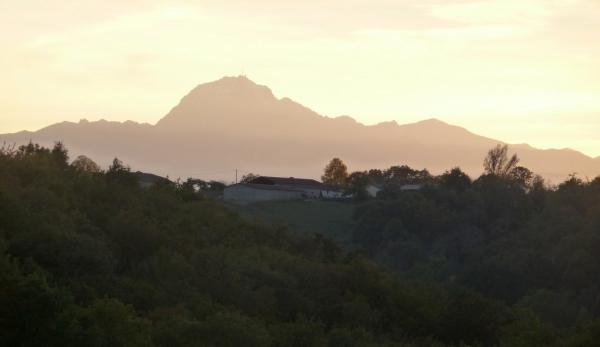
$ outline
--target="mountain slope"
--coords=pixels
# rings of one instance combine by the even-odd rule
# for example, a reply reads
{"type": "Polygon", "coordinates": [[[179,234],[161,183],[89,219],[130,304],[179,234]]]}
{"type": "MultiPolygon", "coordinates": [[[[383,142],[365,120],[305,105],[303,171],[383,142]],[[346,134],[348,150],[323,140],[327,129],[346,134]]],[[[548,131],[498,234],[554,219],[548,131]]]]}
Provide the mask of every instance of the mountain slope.
{"type": "MultiPolygon", "coordinates": [[[[417,168],[426,168],[436,173],[457,165],[473,175],[481,173],[481,163],[486,151],[500,141],[476,135],[462,128],[433,119],[405,125],[389,122],[366,126],[347,116],[333,118],[325,117],[287,98],[277,99],[268,87],[258,85],[245,77],[226,77],[217,81],[200,85],[183,98],[157,125],[140,124],[133,122],[82,121],[78,123],[64,122],[33,132],[0,135],[0,142],[21,144],[32,140],[46,145],[60,139],[71,149],[73,155],[84,153],[105,165],[116,156],[138,169],[178,177],[199,177],[232,180],[235,167],[243,171],[274,175],[318,177],[325,163],[334,156],[339,156],[354,170],[385,167],[404,163],[417,168]]],[[[557,183],[573,171],[583,176],[594,177],[600,173],[600,158],[593,159],[573,150],[539,150],[526,145],[515,145],[511,148],[519,153],[523,164],[557,183]]]]}

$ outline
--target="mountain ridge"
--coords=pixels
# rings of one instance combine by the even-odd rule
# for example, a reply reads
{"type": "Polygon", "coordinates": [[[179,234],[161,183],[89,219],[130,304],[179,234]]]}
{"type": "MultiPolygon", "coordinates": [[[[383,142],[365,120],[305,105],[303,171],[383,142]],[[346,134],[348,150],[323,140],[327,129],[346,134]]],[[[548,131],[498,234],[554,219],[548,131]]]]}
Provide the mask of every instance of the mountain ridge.
{"type": "MultiPolygon", "coordinates": [[[[351,170],[359,170],[405,164],[439,173],[454,166],[459,166],[475,177],[482,172],[482,160],[489,148],[504,142],[476,134],[463,127],[450,124],[435,118],[405,124],[389,121],[367,126],[346,115],[334,117],[324,116],[287,97],[277,98],[267,86],[257,84],[244,76],[228,77],[196,86],[187,94],[162,118],[154,124],[129,121],[119,122],[103,120],[56,123],[35,131],[0,135],[0,142],[23,144],[29,140],[46,145],[62,140],[74,154],[86,154],[106,166],[115,156],[129,163],[136,169],[179,177],[197,177],[209,172],[233,170],[237,167],[257,173],[273,175],[319,177],[322,168],[331,157],[337,156],[346,161],[351,170]]],[[[519,154],[524,165],[555,182],[564,180],[572,171],[591,178],[600,173],[600,157],[593,158],[571,149],[538,149],[526,144],[510,144],[511,149],[519,154]]],[[[229,174],[220,177],[209,177],[223,179],[233,176],[229,174]]]]}

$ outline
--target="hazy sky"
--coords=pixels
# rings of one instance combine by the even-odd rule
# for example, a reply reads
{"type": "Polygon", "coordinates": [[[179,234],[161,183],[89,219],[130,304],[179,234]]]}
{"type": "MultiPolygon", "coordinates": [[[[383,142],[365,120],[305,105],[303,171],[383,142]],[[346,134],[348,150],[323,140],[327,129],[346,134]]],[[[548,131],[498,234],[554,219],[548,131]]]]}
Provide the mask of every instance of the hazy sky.
{"type": "Polygon", "coordinates": [[[34,130],[57,121],[87,119],[131,120],[155,123],[195,85],[230,75],[246,74],[251,80],[271,87],[277,97],[287,96],[327,116],[347,114],[364,123],[371,124],[392,119],[402,123],[435,118],[466,127],[477,133],[515,143],[526,142],[538,147],[571,147],[593,156],[600,156],[600,0],[345,0],[327,1],[235,0],[203,1],[101,0],[0,0],[0,133],[25,129],[34,130]]]}

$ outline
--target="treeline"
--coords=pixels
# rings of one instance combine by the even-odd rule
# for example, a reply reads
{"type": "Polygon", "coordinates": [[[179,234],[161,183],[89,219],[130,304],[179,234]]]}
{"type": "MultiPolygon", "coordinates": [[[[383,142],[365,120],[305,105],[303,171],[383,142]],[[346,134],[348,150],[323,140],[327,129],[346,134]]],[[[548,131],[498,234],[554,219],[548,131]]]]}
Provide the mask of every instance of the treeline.
{"type": "Polygon", "coordinates": [[[462,189],[443,187],[417,194],[400,194],[388,200],[373,201],[357,211],[356,239],[378,257],[389,258],[392,265],[416,276],[401,279],[375,264],[359,252],[343,253],[332,241],[316,235],[303,237],[291,236],[286,229],[249,222],[218,205],[190,184],[159,183],[142,189],[137,176],[116,159],[106,172],[88,162],[69,164],[67,150],[59,143],[52,150],[31,144],[25,147],[0,149],[0,346],[469,346],[585,346],[596,341],[600,324],[591,322],[596,313],[592,309],[563,324],[580,329],[556,331],[538,307],[560,311],[563,297],[569,308],[587,303],[594,294],[592,268],[580,266],[597,260],[597,254],[589,253],[597,243],[581,237],[597,232],[598,213],[592,217],[592,187],[579,182],[568,183],[562,192],[545,192],[539,206],[531,192],[506,187],[504,181],[490,178],[462,189]],[[505,285],[513,266],[536,274],[528,283],[549,283],[548,289],[539,293],[505,285]],[[555,244],[544,258],[552,263],[520,263],[544,252],[541,246],[533,250],[523,245],[548,245],[562,237],[570,238],[562,247],[555,244]],[[553,256],[571,260],[558,269],[576,272],[555,272],[553,256]],[[528,209],[513,215],[513,204],[528,205],[528,209]],[[512,248],[520,252],[510,261],[505,258],[512,248]],[[553,224],[551,232],[539,234],[540,227],[553,224]],[[524,232],[519,242],[515,236],[514,225],[524,232]],[[484,207],[480,210],[468,206],[474,201],[484,207]],[[498,202],[488,206],[487,198],[498,202]],[[466,236],[480,233],[479,239],[466,236]],[[569,277],[552,278],[556,274],[569,277]]]}
{"type": "MultiPolygon", "coordinates": [[[[344,189],[347,196],[351,196],[358,201],[364,201],[370,197],[367,191],[368,186],[374,186],[380,189],[384,188],[379,198],[396,196],[402,190],[403,186],[411,185],[416,186],[441,184],[447,186],[451,186],[457,189],[465,189],[472,184],[471,178],[458,167],[452,169],[439,176],[432,175],[427,169],[418,170],[405,165],[392,166],[387,169],[373,169],[348,173],[348,168],[340,158],[333,158],[326,166],[321,178],[324,183],[336,186],[344,189]]],[[[515,154],[509,157],[507,145],[498,145],[490,150],[484,160],[485,176],[501,177],[506,181],[517,185],[524,189],[539,188],[544,186],[544,179],[527,168],[519,165],[519,157],[515,154]]]]}
{"type": "Polygon", "coordinates": [[[382,188],[377,197],[362,204],[356,209],[353,236],[355,246],[362,248],[374,259],[407,278],[466,288],[518,310],[533,312],[541,324],[562,335],[578,334],[579,346],[598,344],[600,336],[600,177],[585,181],[573,175],[557,186],[547,186],[542,178],[518,164],[518,156],[508,156],[507,146],[498,146],[490,151],[484,161],[485,173],[474,181],[457,167],[439,176],[433,176],[425,170],[415,170],[407,166],[393,167],[384,171],[374,170],[350,174],[346,181],[356,191],[368,184],[377,184],[382,188]],[[403,191],[399,188],[405,184],[421,184],[419,191],[403,191]]]}

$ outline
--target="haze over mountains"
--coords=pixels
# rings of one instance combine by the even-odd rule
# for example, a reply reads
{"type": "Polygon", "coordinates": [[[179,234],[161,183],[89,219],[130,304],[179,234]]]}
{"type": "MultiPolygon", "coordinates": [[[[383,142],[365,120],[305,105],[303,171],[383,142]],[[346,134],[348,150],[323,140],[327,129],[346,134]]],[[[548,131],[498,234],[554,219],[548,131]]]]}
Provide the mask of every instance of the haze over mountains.
{"type": "MultiPolygon", "coordinates": [[[[406,164],[415,168],[426,168],[436,174],[457,165],[475,177],[482,172],[482,162],[487,150],[501,141],[480,136],[461,128],[433,119],[412,124],[400,125],[393,121],[370,126],[364,125],[347,116],[332,118],[325,117],[287,98],[276,99],[268,87],[258,85],[245,77],[224,77],[217,81],[200,85],[183,98],[168,114],[155,125],[132,122],[87,121],[58,123],[34,132],[25,131],[13,134],[0,135],[0,142],[22,144],[31,141],[47,145],[59,140],[64,142],[73,157],[83,153],[103,165],[107,165],[114,157],[118,157],[134,169],[183,178],[192,177],[230,181],[234,179],[234,169],[268,175],[304,177],[319,177],[325,164],[333,157],[341,157],[352,171],[406,164]]],[[[585,178],[600,175],[600,158],[592,158],[572,150],[539,150],[526,145],[511,145],[511,150],[518,153],[522,164],[557,184],[573,172],[585,178]]]]}

